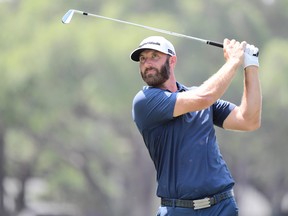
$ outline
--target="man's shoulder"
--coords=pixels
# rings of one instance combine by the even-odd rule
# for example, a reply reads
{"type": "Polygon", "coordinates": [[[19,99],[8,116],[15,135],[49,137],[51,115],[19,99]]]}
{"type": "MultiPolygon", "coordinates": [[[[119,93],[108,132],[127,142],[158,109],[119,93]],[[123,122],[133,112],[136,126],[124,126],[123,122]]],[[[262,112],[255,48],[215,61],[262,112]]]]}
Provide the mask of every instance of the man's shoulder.
{"type": "Polygon", "coordinates": [[[136,104],[147,103],[144,101],[150,100],[152,98],[157,97],[155,96],[159,95],[159,91],[161,91],[161,89],[159,89],[147,86],[143,86],[143,88],[137,92],[137,93],[134,97],[133,102],[134,106],[136,104]]]}
{"type": "Polygon", "coordinates": [[[151,97],[159,95],[160,92],[166,92],[165,90],[158,88],[147,86],[142,86],[144,87],[140,90],[138,92],[135,96],[135,98],[141,97],[139,98],[145,97],[145,98],[149,97],[153,96],[151,97]]]}

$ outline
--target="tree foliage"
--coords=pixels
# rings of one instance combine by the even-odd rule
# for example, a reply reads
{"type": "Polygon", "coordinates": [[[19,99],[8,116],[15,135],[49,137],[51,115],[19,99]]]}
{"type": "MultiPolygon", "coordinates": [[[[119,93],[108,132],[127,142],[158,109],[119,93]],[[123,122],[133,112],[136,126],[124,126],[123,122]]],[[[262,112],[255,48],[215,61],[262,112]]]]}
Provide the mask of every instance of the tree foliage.
{"type": "MultiPolygon", "coordinates": [[[[35,201],[70,203],[76,206],[83,215],[126,215],[145,215],[153,214],[158,204],[154,194],[155,180],[153,168],[145,148],[131,117],[131,102],[133,97],[143,84],[138,72],[138,66],[129,60],[129,54],[144,37],[158,33],[109,21],[75,15],[70,25],[61,24],[61,18],[68,9],[73,8],[158,28],[165,29],[201,38],[222,41],[225,37],[248,41],[259,47],[263,96],[263,127],[255,133],[239,133],[217,130],[222,150],[238,183],[253,185],[271,201],[275,216],[283,214],[280,204],[288,188],[287,150],[286,135],[288,128],[286,110],[288,102],[286,95],[288,90],[286,85],[288,65],[287,14],[288,4],[284,1],[247,1],[235,2],[230,0],[204,1],[193,1],[187,0],[177,1],[133,1],[129,0],[117,1],[53,1],[11,0],[0,2],[0,23],[1,27],[0,42],[0,136],[2,153],[0,157],[5,170],[0,170],[0,182],[5,185],[3,180],[16,179],[18,183],[17,194],[11,194],[5,186],[5,198],[10,204],[4,207],[0,205],[2,215],[15,215],[27,208],[35,201]],[[34,178],[43,180],[47,186],[45,191],[33,198],[27,187],[34,178]]],[[[224,62],[222,50],[185,39],[164,35],[174,43],[179,60],[176,69],[176,75],[179,81],[188,86],[198,85],[218,70],[224,62]]],[[[242,91],[242,82],[243,76],[240,71],[224,97],[235,103],[239,103],[242,91]]]]}

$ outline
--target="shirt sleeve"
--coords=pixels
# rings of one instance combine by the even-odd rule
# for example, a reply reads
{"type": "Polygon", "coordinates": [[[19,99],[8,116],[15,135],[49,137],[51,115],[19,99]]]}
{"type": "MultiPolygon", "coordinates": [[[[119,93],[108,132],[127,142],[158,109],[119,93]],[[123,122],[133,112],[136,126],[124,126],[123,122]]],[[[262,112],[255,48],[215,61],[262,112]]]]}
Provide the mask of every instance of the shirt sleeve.
{"type": "Polygon", "coordinates": [[[158,126],[163,123],[173,119],[173,115],[176,99],[177,93],[172,93],[168,91],[160,90],[162,89],[148,87],[148,88],[141,91],[134,97],[132,109],[132,115],[135,122],[140,131],[145,129],[154,127],[158,126]]]}
{"type": "Polygon", "coordinates": [[[224,121],[230,113],[236,106],[236,105],[227,101],[222,100],[218,99],[213,105],[213,121],[214,125],[218,126],[219,127],[223,128],[223,123],[224,121]]]}

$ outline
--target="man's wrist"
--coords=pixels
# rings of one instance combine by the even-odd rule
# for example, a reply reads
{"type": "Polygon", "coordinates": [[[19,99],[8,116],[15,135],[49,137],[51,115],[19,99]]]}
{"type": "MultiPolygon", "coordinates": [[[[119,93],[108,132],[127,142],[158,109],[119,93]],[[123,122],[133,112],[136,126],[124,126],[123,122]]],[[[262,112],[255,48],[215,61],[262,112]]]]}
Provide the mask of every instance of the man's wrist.
{"type": "Polygon", "coordinates": [[[226,64],[231,66],[235,68],[235,69],[239,67],[241,64],[241,63],[240,59],[229,59],[226,63],[226,64]]]}
{"type": "Polygon", "coordinates": [[[249,65],[251,66],[247,66],[246,68],[243,69],[247,72],[258,72],[258,70],[259,66],[253,65],[249,65]]]}

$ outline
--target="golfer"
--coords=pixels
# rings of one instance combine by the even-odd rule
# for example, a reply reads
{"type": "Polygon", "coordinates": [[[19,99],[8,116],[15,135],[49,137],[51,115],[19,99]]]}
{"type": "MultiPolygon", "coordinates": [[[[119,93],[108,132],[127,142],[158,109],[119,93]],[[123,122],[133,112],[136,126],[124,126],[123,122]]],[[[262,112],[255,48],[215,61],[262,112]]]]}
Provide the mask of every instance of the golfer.
{"type": "Polygon", "coordinates": [[[252,131],[258,129],[261,123],[261,109],[262,101],[258,70],[259,64],[257,54],[259,49],[244,42],[225,39],[223,45],[225,63],[218,71],[198,87],[187,87],[176,81],[174,70],[177,62],[176,52],[172,43],[160,36],[152,36],[143,40],[130,56],[133,61],[139,62],[140,74],[147,85],[137,93],[133,101],[132,115],[152,159],[157,173],[157,196],[161,198],[161,205],[156,216],[207,216],[231,216],[238,215],[238,208],[233,193],[234,180],[220,152],[215,133],[214,125],[227,130],[244,131],[252,131]],[[244,68],[244,88],[241,102],[239,106],[220,99],[227,90],[231,82],[240,68],[244,68]]]}

